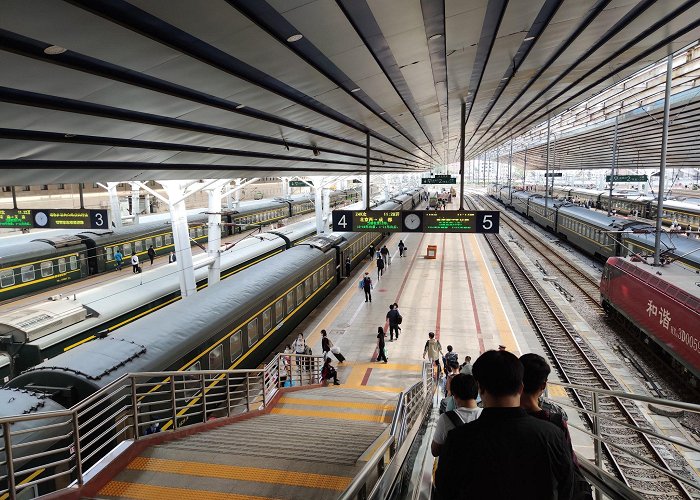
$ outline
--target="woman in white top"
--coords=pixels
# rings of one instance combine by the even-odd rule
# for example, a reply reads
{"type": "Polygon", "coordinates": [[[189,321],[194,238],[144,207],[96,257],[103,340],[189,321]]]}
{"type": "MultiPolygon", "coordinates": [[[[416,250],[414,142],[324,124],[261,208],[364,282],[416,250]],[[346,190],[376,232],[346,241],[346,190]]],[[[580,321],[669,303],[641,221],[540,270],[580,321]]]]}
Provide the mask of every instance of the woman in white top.
{"type": "Polygon", "coordinates": [[[471,375],[458,374],[451,378],[450,389],[456,405],[456,409],[445,413],[440,416],[438,420],[431,445],[431,452],[434,457],[439,456],[446,439],[449,431],[457,427],[477,419],[481,413],[482,409],[477,407],[476,400],[478,393],[478,387],[475,378],[471,375]]]}
{"type": "MultiPolygon", "coordinates": [[[[303,355],[307,353],[307,346],[303,334],[300,333],[297,338],[294,342],[292,346],[294,352],[298,355],[303,355]]],[[[303,358],[296,356],[296,362],[297,366],[302,365],[303,358]]]]}

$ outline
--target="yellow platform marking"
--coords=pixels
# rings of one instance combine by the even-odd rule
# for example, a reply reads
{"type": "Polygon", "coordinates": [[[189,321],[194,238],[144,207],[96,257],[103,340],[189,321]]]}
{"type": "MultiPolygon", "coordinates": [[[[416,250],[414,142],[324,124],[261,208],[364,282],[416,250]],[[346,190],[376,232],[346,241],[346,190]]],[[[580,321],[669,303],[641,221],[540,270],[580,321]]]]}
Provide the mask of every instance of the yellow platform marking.
{"type": "Polygon", "coordinates": [[[567,397],[566,391],[563,387],[559,386],[552,385],[548,385],[547,388],[548,396],[551,397],[567,397]]]}
{"type": "MultiPolygon", "coordinates": [[[[492,306],[491,309],[502,344],[510,351],[518,355],[520,354],[520,348],[514,335],[510,324],[505,314],[504,308],[486,264],[486,258],[483,254],[480,247],[477,243],[474,235],[467,235],[467,241],[471,249],[471,254],[480,256],[477,261],[485,291],[488,299],[488,303],[492,306]]],[[[485,346],[486,350],[493,349],[497,349],[496,345],[492,346],[485,346]]]]}
{"type": "Polygon", "coordinates": [[[127,467],[127,469],[155,472],[170,473],[186,476],[192,476],[243,481],[285,485],[319,489],[329,489],[339,491],[344,491],[352,481],[352,477],[301,472],[294,471],[240,466],[202,462],[174,460],[142,457],[138,456],[127,467]]]}
{"type": "Polygon", "coordinates": [[[356,363],[353,367],[359,368],[362,372],[363,377],[367,368],[383,370],[405,371],[410,372],[415,372],[418,374],[422,374],[422,364],[418,363],[378,363],[356,363]]]}
{"type": "Polygon", "coordinates": [[[390,423],[392,418],[384,414],[379,415],[343,412],[326,411],[285,408],[273,408],[270,413],[274,414],[315,417],[330,419],[352,420],[385,423],[390,423]]]}
{"type": "Polygon", "coordinates": [[[346,382],[339,386],[341,388],[349,388],[372,392],[385,392],[397,394],[403,391],[403,388],[378,386],[361,385],[361,383],[354,384],[350,384],[346,382]]]}
{"type": "Polygon", "coordinates": [[[280,404],[289,404],[313,406],[362,409],[377,410],[381,411],[387,409],[395,409],[395,404],[373,403],[365,402],[342,401],[323,399],[311,399],[307,398],[283,396],[279,401],[280,404]]]}
{"type": "Polygon", "coordinates": [[[212,491],[158,486],[154,485],[135,484],[117,481],[111,481],[100,490],[99,495],[136,499],[139,500],[159,500],[186,499],[191,498],[213,500],[274,500],[269,497],[264,497],[212,491]]]}

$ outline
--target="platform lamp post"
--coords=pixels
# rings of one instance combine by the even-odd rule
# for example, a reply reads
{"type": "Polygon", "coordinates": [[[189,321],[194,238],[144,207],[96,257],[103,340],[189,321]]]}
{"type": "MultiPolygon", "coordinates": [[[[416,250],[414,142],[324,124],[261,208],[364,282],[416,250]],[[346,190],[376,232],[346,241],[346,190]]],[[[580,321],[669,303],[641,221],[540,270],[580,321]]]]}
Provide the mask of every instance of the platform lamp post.
{"type": "Polygon", "coordinates": [[[669,54],[667,62],[664,107],[662,138],[661,156],[659,176],[659,184],[657,204],[657,211],[655,239],[654,265],[659,267],[660,263],[661,227],[662,222],[664,193],[664,185],[667,154],[669,125],[670,103],[672,76],[673,54],[669,54]]]}
{"type": "Polygon", "coordinates": [[[523,172],[523,190],[525,190],[526,186],[526,178],[527,158],[528,148],[526,144],[525,149],[524,157],[523,172]]]}

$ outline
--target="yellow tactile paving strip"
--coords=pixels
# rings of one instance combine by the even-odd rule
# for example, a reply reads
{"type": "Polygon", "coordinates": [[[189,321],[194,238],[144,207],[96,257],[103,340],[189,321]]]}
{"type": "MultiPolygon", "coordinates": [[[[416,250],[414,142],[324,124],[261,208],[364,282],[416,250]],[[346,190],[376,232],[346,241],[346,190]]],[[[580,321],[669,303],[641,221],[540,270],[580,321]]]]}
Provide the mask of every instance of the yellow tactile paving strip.
{"type": "MultiPolygon", "coordinates": [[[[471,250],[472,255],[479,255],[477,261],[485,293],[491,306],[491,312],[495,321],[497,330],[500,336],[502,344],[506,347],[508,351],[512,352],[519,356],[520,354],[520,348],[508,320],[499,297],[494,283],[488,271],[485,258],[473,235],[467,235],[466,240],[471,250]]],[[[497,346],[486,346],[488,350],[497,346]]]]}
{"type": "Polygon", "coordinates": [[[153,472],[170,473],[186,476],[192,476],[274,484],[281,484],[318,489],[329,489],[339,491],[345,491],[353,478],[349,477],[310,473],[285,470],[238,466],[205,462],[184,461],[143,457],[137,457],[128,465],[127,469],[153,472]]]}
{"type": "Polygon", "coordinates": [[[388,404],[364,402],[342,401],[336,401],[325,399],[311,399],[309,398],[284,396],[279,399],[279,404],[290,404],[308,406],[330,407],[341,408],[364,409],[381,411],[387,409],[391,410],[395,409],[395,404],[388,404]]]}
{"type": "Polygon", "coordinates": [[[298,416],[315,417],[331,419],[351,420],[386,423],[391,423],[391,416],[382,414],[367,414],[343,412],[312,410],[285,408],[273,408],[270,413],[274,414],[298,416]]]}
{"type": "Polygon", "coordinates": [[[129,483],[117,481],[111,481],[98,493],[101,495],[142,500],[171,500],[176,498],[181,500],[192,499],[200,500],[204,499],[211,500],[275,500],[269,497],[254,496],[212,491],[169,487],[150,485],[129,483]]]}

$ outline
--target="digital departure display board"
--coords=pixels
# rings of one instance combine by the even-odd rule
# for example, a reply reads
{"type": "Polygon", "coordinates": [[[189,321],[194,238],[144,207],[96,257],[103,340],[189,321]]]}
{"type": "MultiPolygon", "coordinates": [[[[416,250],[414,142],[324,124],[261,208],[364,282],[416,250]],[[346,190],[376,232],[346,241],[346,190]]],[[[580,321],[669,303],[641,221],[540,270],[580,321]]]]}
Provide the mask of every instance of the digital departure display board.
{"type": "Polygon", "coordinates": [[[422,178],[420,182],[424,185],[432,184],[430,185],[439,184],[456,184],[456,178],[451,176],[437,176],[434,178],[422,178]]]}
{"type": "Polygon", "coordinates": [[[108,223],[107,210],[81,209],[35,209],[31,210],[32,215],[33,227],[38,228],[59,228],[64,229],[68,228],[77,229],[109,229],[108,223]]]}
{"type": "Polygon", "coordinates": [[[357,211],[335,210],[332,214],[332,226],[334,231],[341,232],[414,232],[437,233],[499,233],[500,211],[459,211],[455,210],[433,211],[357,211]]]}
{"type": "Polygon", "coordinates": [[[30,228],[34,227],[32,221],[31,210],[7,209],[0,209],[0,228],[30,228]]]}

